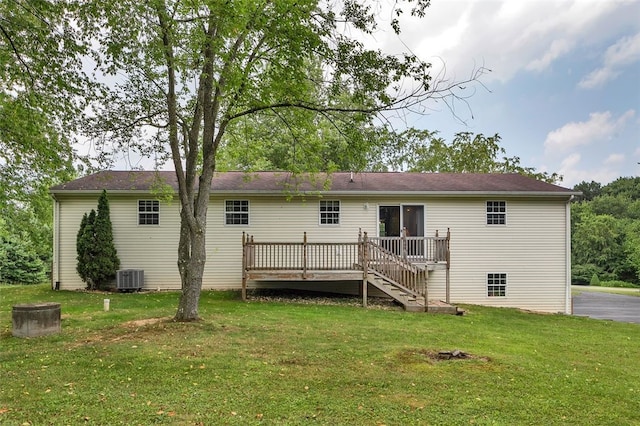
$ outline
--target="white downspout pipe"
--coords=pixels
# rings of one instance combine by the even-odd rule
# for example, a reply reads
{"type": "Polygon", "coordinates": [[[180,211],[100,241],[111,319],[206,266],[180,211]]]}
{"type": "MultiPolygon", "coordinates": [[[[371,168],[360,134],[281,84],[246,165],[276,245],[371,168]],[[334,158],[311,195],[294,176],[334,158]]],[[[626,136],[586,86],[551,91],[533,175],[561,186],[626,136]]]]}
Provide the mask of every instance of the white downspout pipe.
{"type": "Polygon", "coordinates": [[[54,201],[53,208],[53,240],[52,279],[52,289],[59,289],[60,281],[60,211],[59,203],[54,194],[51,195],[54,201]]]}
{"type": "Polygon", "coordinates": [[[566,203],[565,210],[565,251],[565,266],[566,270],[565,277],[566,284],[565,295],[565,314],[573,314],[571,287],[571,207],[571,203],[574,198],[573,194],[566,203]]]}

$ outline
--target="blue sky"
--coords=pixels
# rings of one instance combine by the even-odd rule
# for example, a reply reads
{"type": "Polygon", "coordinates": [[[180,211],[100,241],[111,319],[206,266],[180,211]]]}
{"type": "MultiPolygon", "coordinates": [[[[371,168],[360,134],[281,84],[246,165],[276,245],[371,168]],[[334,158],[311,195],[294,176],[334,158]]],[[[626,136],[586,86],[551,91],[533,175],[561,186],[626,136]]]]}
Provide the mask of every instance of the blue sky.
{"type": "MultiPolygon", "coordinates": [[[[499,133],[508,156],[519,156],[522,164],[542,171],[557,172],[564,176],[563,186],[571,187],[579,182],[593,180],[605,184],[619,177],[640,175],[640,36],[640,1],[589,0],[433,0],[426,17],[421,20],[406,19],[401,40],[415,53],[434,64],[435,71],[445,62],[447,78],[464,79],[478,64],[493,70],[481,78],[484,87],[475,84],[475,94],[468,100],[471,111],[458,107],[458,119],[440,102],[429,115],[414,120],[410,125],[436,131],[449,142],[457,131],[467,131],[489,135],[499,133]]],[[[398,40],[378,34],[377,38],[388,51],[398,46],[398,40]]]]}
{"type": "MultiPolygon", "coordinates": [[[[446,64],[445,79],[464,80],[480,65],[493,71],[482,76],[481,83],[468,86],[468,107],[458,102],[455,116],[442,102],[429,105],[429,115],[407,117],[406,125],[438,132],[446,141],[451,141],[456,133],[464,131],[489,135],[500,134],[507,157],[520,156],[521,165],[564,176],[561,186],[572,187],[579,182],[594,180],[606,185],[620,176],[640,176],[640,28],[640,0],[433,0],[424,19],[411,18],[407,12],[402,17],[402,33],[399,39],[388,28],[391,0],[381,0],[370,3],[379,9],[380,29],[365,42],[370,46],[392,54],[410,50],[433,65],[433,73],[441,73],[446,64]]],[[[153,160],[132,161],[134,165],[153,169],[153,160]]],[[[127,155],[116,165],[126,169],[131,162],[127,155]]],[[[171,169],[172,164],[165,164],[163,168],[171,169]]]]}

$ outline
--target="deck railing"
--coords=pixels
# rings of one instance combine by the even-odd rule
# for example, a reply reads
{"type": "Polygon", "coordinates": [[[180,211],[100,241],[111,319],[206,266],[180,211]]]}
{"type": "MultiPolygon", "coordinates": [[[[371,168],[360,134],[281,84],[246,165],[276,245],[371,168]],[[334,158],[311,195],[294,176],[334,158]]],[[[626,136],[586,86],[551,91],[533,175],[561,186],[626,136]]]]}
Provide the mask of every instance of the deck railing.
{"type": "Polygon", "coordinates": [[[450,253],[449,249],[450,235],[448,230],[445,237],[440,237],[436,231],[436,237],[407,237],[404,231],[402,237],[367,237],[367,233],[360,233],[357,242],[309,242],[305,231],[302,242],[256,242],[254,238],[243,233],[243,298],[246,298],[246,286],[247,276],[253,271],[267,272],[273,271],[279,275],[291,276],[296,273],[302,273],[302,278],[306,280],[308,271],[362,271],[363,284],[368,278],[368,274],[372,273],[383,277],[417,296],[427,297],[426,274],[425,267],[418,267],[417,264],[447,263],[447,302],[449,291],[448,272],[450,261],[450,253]]]}
{"type": "Polygon", "coordinates": [[[364,262],[366,265],[366,271],[379,275],[391,281],[395,284],[416,295],[425,296],[426,292],[425,271],[419,268],[406,259],[401,257],[376,242],[368,240],[366,233],[362,239],[366,253],[366,258],[364,262]]]}
{"type": "Polygon", "coordinates": [[[358,270],[359,254],[359,243],[340,243],[308,242],[305,233],[303,242],[255,242],[251,236],[245,243],[245,270],[321,270],[325,271],[332,270],[358,270]]]}
{"type": "Polygon", "coordinates": [[[413,237],[402,236],[398,237],[370,237],[369,241],[403,258],[415,263],[428,263],[447,262],[448,241],[448,237],[413,237]]]}
{"type": "Polygon", "coordinates": [[[374,237],[362,238],[366,233],[360,233],[357,242],[309,242],[305,231],[302,242],[255,242],[253,236],[243,235],[243,254],[244,258],[243,267],[247,270],[355,270],[362,269],[363,243],[369,244],[376,249],[376,257],[401,257],[407,264],[418,263],[448,262],[449,244],[449,234],[441,238],[436,231],[436,237],[408,237],[404,235],[399,237],[374,237]]]}

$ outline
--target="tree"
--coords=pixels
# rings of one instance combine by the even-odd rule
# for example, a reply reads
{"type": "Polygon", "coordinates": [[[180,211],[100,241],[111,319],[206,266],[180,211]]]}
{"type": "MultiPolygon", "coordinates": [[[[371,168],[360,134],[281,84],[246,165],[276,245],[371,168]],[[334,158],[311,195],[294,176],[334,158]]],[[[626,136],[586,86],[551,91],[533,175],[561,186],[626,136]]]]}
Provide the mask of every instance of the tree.
{"type": "Polygon", "coordinates": [[[99,288],[103,287],[106,283],[115,278],[116,273],[120,266],[120,263],[114,243],[112,225],[110,218],[110,210],[106,190],[103,190],[98,201],[98,208],[94,226],[95,237],[94,242],[96,253],[96,261],[98,262],[95,280],[99,288]]]}
{"type": "Polygon", "coordinates": [[[583,181],[573,187],[574,190],[582,192],[582,196],[574,201],[590,201],[602,194],[602,187],[600,183],[593,181],[589,182],[583,181]]]}
{"type": "Polygon", "coordinates": [[[0,0],[0,216],[5,218],[11,239],[17,241],[29,251],[35,251],[40,259],[48,266],[51,256],[51,201],[47,187],[74,177],[71,143],[75,126],[84,108],[84,92],[94,86],[82,71],[83,64],[79,55],[85,50],[76,37],[76,27],[68,15],[63,1],[50,2],[46,1],[0,0]]]}
{"type": "Polygon", "coordinates": [[[378,155],[380,163],[377,168],[384,168],[384,164],[388,164],[394,169],[421,172],[493,173],[518,173],[551,183],[560,182],[563,178],[556,173],[538,172],[534,168],[522,166],[519,157],[505,157],[506,151],[500,144],[501,139],[499,135],[489,136],[467,132],[461,132],[456,134],[452,142],[448,143],[435,132],[425,130],[410,129],[389,138],[392,142],[389,146],[384,147],[385,152],[378,155]]]}
{"type": "Polygon", "coordinates": [[[640,200],[640,177],[621,177],[610,183],[603,188],[603,194],[614,196],[620,195],[632,200],[640,200]]]}
{"type": "Polygon", "coordinates": [[[88,283],[88,287],[92,287],[89,283],[89,277],[87,267],[91,261],[91,244],[93,237],[93,224],[95,221],[95,211],[92,209],[92,218],[90,222],[89,215],[85,212],[82,217],[76,239],[77,265],[76,270],[82,281],[88,283]]]}
{"type": "Polygon", "coordinates": [[[295,172],[321,170],[328,172],[340,170],[366,170],[369,166],[372,152],[376,152],[387,140],[384,136],[388,134],[383,127],[375,126],[367,117],[346,117],[341,120],[350,119],[350,124],[342,126],[339,130],[332,121],[311,111],[299,110],[266,111],[241,119],[230,125],[218,155],[217,166],[218,170],[286,170],[295,172]]]}
{"type": "Polygon", "coordinates": [[[19,241],[7,236],[0,236],[0,282],[11,284],[35,284],[42,283],[46,278],[43,264],[35,252],[31,250],[19,241]]]}
{"type": "MultiPolygon", "coordinates": [[[[325,118],[344,135],[352,117],[383,117],[385,113],[395,114],[434,98],[443,99],[457,94],[462,82],[433,81],[429,73],[430,66],[411,53],[394,55],[367,48],[360,38],[372,33],[377,27],[375,8],[353,0],[322,3],[317,0],[284,1],[240,0],[222,2],[199,0],[187,2],[171,0],[77,2],[77,23],[98,50],[94,57],[102,72],[115,78],[102,100],[94,105],[95,119],[89,129],[117,148],[129,147],[161,157],[169,152],[176,172],[181,213],[178,265],[182,284],[182,292],[175,317],[179,321],[198,320],[198,306],[206,257],[205,242],[209,195],[220,148],[230,127],[242,118],[265,112],[306,111],[325,118]],[[320,64],[320,75],[309,72],[311,62],[320,64]],[[315,91],[308,90],[310,83],[319,88],[315,91]]],[[[429,0],[408,1],[412,16],[424,16],[429,0]]],[[[398,17],[402,14],[402,2],[393,3],[394,17],[389,24],[396,34],[400,32],[398,17]]],[[[483,70],[477,70],[468,80],[473,82],[483,70]]]]}
{"type": "Polygon", "coordinates": [[[35,284],[43,282],[46,278],[44,264],[35,251],[27,244],[23,241],[12,236],[7,228],[6,222],[0,217],[0,283],[19,284],[35,284]]]}
{"type": "Polygon", "coordinates": [[[26,2],[1,0],[0,5],[0,117],[0,185],[8,199],[13,199],[14,192],[22,193],[22,188],[33,189],[32,182],[38,182],[44,177],[54,176],[56,171],[68,169],[72,159],[69,137],[73,132],[84,107],[85,94],[96,87],[82,71],[83,64],[80,55],[86,52],[85,47],[78,41],[75,23],[69,18],[64,1],[49,2],[45,1],[26,2]]]}
{"type": "Polygon", "coordinates": [[[84,214],[76,237],[77,261],[77,271],[83,281],[87,283],[89,289],[106,289],[106,285],[114,279],[120,263],[114,243],[107,194],[104,189],[98,201],[98,211],[93,210],[88,214],[84,214]]]}

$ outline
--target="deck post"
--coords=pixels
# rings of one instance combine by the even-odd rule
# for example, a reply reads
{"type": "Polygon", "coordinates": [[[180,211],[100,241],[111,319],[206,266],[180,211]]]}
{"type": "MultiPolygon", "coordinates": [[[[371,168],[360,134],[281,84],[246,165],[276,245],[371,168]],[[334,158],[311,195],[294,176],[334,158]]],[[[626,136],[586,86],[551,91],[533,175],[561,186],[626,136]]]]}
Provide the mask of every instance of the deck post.
{"type": "Polygon", "coordinates": [[[247,241],[245,232],[243,230],[242,235],[242,290],[241,292],[243,301],[246,301],[247,295],[246,285],[247,283],[247,262],[246,243],[247,241]]]}
{"type": "Polygon", "coordinates": [[[447,235],[445,245],[446,254],[445,252],[446,262],[446,303],[450,304],[450,257],[451,259],[450,252],[450,228],[447,228],[447,235]]]}
{"type": "Polygon", "coordinates": [[[368,242],[367,232],[365,231],[362,241],[359,240],[359,246],[362,253],[362,265],[363,271],[362,294],[362,305],[365,309],[367,306],[367,302],[368,280],[368,254],[367,256],[368,248],[367,246],[368,242]]]}
{"type": "Polygon", "coordinates": [[[428,279],[429,273],[426,267],[425,269],[422,273],[424,288],[423,294],[425,306],[425,312],[429,312],[429,308],[428,289],[428,279]]]}
{"type": "Polygon", "coordinates": [[[362,228],[359,228],[358,237],[358,245],[357,260],[359,265],[362,265],[362,228]]]}
{"type": "Polygon", "coordinates": [[[401,243],[401,257],[406,260],[407,258],[407,241],[406,237],[407,231],[406,227],[403,227],[401,231],[401,240],[400,245],[401,243]]]}
{"type": "Polygon", "coordinates": [[[306,230],[303,235],[303,273],[302,278],[305,279],[307,278],[307,235],[306,230]]]}

